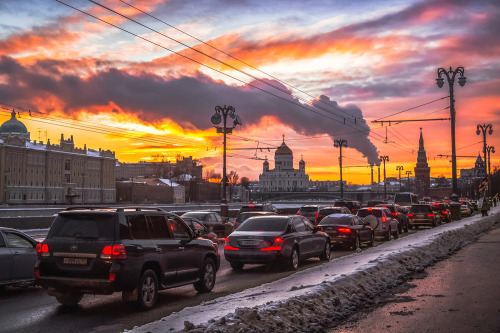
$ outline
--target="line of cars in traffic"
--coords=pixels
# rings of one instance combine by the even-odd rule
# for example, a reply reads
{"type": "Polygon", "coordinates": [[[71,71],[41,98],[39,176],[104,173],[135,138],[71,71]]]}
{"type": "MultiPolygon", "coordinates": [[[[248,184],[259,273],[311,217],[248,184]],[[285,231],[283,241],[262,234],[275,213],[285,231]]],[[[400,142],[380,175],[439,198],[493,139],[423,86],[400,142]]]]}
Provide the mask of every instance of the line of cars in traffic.
{"type": "Polygon", "coordinates": [[[37,283],[43,287],[64,306],[76,306],[85,294],[109,294],[122,291],[122,298],[145,310],[151,309],[155,304],[159,290],[190,284],[200,293],[211,291],[215,284],[216,274],[220,266],[219,241],[224,238],[224,256],[234,270],[242,270],[246,264],[280,263],[292,270],[298,269],[301,260],[317,256],[324,261],[330,260],[332,248],[343,247],[358,250],[363,243],[373,247],[376,236],[388,240],[399,237],[400,233],[422,226],[436,226],[443,221],[450,222],[450,212],[445,203],[417,204],[408,208],[383,202],[371,202],[365,207],[354,201],[339,200],[331,205],[305,205],[292,215],[280,215],[271,203],[243,205],[234,223],[224,219],[218,213],[210,211],[192,211],[179,216],[157,208],[133,207],[111,208],[76,207],[60,212],[54,221],[45,239],[39,243],[16,229],[0,228],[0,285],[37,283]]]}

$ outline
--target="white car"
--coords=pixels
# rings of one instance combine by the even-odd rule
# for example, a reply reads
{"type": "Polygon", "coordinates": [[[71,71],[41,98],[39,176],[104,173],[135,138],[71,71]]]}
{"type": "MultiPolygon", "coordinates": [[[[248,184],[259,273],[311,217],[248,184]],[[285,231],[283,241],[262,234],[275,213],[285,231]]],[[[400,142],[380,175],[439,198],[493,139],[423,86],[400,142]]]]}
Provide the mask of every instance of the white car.
{"type": "Polygon", "coordinates": [[[461,215],[464,216],[464,215],[466,216],[470,216],[472,215],[472,211],[471,210],[467,204],[463,205],[461,205],[461,215]]]}

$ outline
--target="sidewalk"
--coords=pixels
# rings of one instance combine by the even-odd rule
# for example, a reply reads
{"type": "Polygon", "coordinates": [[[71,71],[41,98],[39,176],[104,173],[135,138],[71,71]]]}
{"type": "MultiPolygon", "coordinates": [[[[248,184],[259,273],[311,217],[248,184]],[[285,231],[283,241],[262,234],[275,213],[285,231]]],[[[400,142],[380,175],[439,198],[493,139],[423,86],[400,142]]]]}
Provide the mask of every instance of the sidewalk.
{"type": "Polygon", "coordinates": [[[410,332],[451,332],[455,333],[478,332],[500,332],[500,227],[480,237],[477,242],[467,246],[449,258],[426,270],[427,274],[425,278],[414,280],[409,283],[410,290],[393,295],[388,299],[383,300],[386,304],[369,313],[361,314],[357,321],[344,324],[335,328],[331,332],[410,332]]]}

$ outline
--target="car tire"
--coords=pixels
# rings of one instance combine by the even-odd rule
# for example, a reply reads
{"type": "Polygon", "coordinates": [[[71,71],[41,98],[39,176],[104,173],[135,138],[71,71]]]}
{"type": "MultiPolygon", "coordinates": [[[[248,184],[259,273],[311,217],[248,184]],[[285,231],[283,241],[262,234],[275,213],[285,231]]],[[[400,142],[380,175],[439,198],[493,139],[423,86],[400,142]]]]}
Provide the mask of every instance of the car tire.
{"type": "Polygon", "coordinates": [[[69,307],[74,307],[80,302],[83,297],[84,293],[67,292],[63,292],[65,293],[60,293],[55,296],[57,300],[61,305],[69,307]]]}
{"type": "Polygon", "coordinates": [[[289,260],[289,268],[292,270],[297,270],[299,266],[299,252],[297,246],[293,247],[289,260]]]}
{"type": "Polygon", "coordinates": [[[356,235],[356,238],[354,242],[351,247],[351,249],[356,251],[356,250],[360,248],[360,240],[359,235],[356,235]]]}
{"type": "Polygon", "coordinates": [[[212,290],[215,284],[216,278],[216,268],[213,259],[207,258],[204,262],[201,272],[199,281],[193,284],[194,287],[197,292],[202,293],[208,292],[212,290]]]}
{"type": "Polygon", "coordinates": [[[239,271],[243,269],[244,265],[244,264],[240,262],[236,262],[232,261],[231,260],[230,265],[233,270],[235,270],[239,271]]]}
{"type": "Polygon", "coordinates": [[[330,261],[331,257],[331,246],[330,241],[331,240],[327,239],[323,253],[319,257],[321,261],[330,261]]]}
{"type": "Polygon", "coordinates": [[[158,294],[158,280],[156,275],[154,271],[150,269],[144,271],[139,281],[138,288],[138,297],[136,303],[138,307],[142,310],[149,310],[153,308],[157,300],[158,294]]]}
{"type": "Polygon", "coordinates": [[[375,245],[374,235],[374,232],[372,232],[371,235],[370,240],[368,244],[371,248],[372,247],[375,245]]]}
{"type": "Polygon", "coordinates": [[[386,235],[385,236],[385,240],[388,241],[391,239],[391,232],[392,234],[390,227],[386,235]]]}

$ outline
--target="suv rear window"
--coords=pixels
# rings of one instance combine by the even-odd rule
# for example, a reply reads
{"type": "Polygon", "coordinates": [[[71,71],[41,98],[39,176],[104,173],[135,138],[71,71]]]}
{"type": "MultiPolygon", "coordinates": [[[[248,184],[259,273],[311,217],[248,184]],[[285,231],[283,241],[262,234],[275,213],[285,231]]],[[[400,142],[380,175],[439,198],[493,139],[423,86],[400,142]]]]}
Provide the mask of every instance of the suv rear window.
{"type": "Polygon", "coordinates": [[[310,207],[302,207],[298,210],[301,212],[317,212],[318,208],[319,207],[312,206],[308,206],[310,207]]]}
{"type": "Polygon", "coordinates": [[[413,205],[412,207],[411,205],[410,211],[416,213],[427,213],[432,211],[430,207],[431,206],[425,205],[413,205]]]}
{"type": "Polygon", "coordinates": [[[64,238],[87,238],[105,240],[114,240],[115,236],[114,219],[113,215],[103,214],[102,215],[96,214],[86,215],[84,214],[80,215],[72,214],[70,215],[59,215],[54,221],[47,236],[48,239],[57,237],[64,238]]]}
{"type": "Polygon", "coordinates": [[[365,210],[361,209],[363,210],[359,210],[357,214],[358,216],[363,218],[364,217],[369,216],[367,215],[372,215],[376,217],[382,217],[382,211],[378,210],[365,210]]]}

